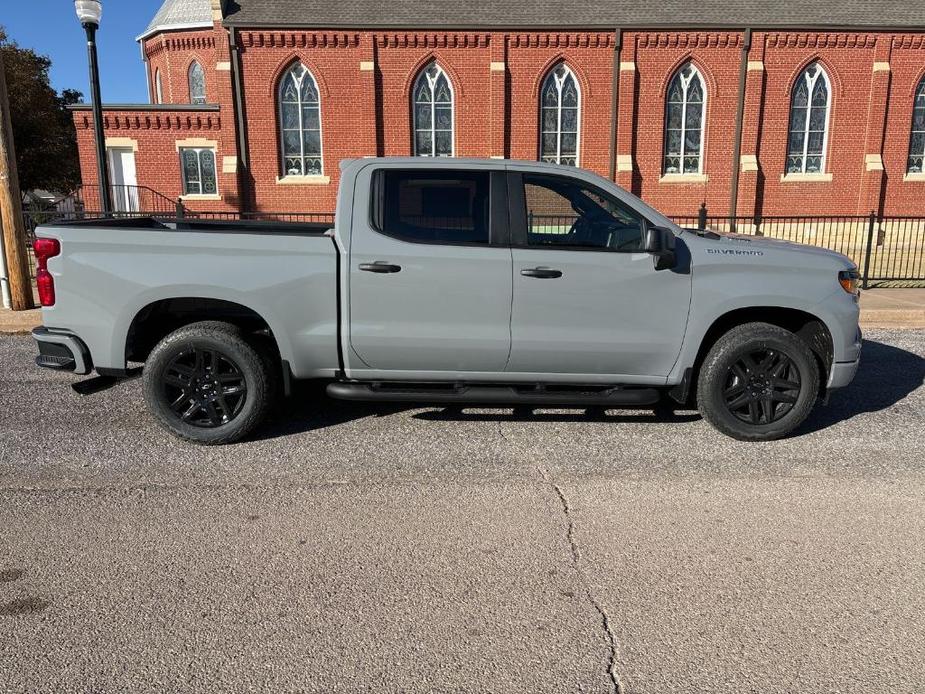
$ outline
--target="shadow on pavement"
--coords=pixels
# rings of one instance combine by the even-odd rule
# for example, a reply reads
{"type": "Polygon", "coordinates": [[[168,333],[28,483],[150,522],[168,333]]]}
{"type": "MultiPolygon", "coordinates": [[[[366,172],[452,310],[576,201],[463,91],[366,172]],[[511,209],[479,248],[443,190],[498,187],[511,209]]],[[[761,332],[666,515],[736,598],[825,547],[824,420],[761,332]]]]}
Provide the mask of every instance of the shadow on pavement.
{"type": "Polygon", "coordinates": [[[444,405],[438,406],[338,401],[326,396],[323,385],[310,383],[296,383],[291,398],[280,406],[266,425],[256,432],[252,439],[267,439],[312,431],[370,417],[381,417],[414,410],[424,410],[411,415],[417,420],[444,422],[602,422],[613,423],[634,422],[638,423],[689,422],[700,419],[699,413],[669,409],[605,410],[601,408],[578,408],[546,407],[533,409],[521,406],[499,406],[486,408],[473,405],[444,405]]]}
{"type": "MultiPolygon", "coordinates": [[[[540,422],[679,423],[700,420],[700,415],[696,411],[663,409],[616,410],[606,411],[600,408],[580,409],[502,407],[485,409],[474,406],[419,406],[403,404],[348,402],[327,398],[322,384],[296,382],[292,397],[280,406],[267,424],[259,430],[254,438],[265,439],[312,431],[370,417],[382,417],[413,410],[421,410],[412,415],[414,419],[437,422],[540,422]]],[[[858,415],[887,409],[902,400],[925,382],[925,359],[901,348],[870,340],[864,340],[861,367],[851,386],[833,394],[829,405],[818,405],[805,423],[795,432],[796,436],[814,432],[858,415]]]]}
{"type": "Polygon", "coordinates": [[[880,411],[895,405],[925,383],[925,359],[912,352],[887,344],[870,340],[864,340],[860,367],[854,380],[847,388],[833,393],[828,405],[817,406],[806,421],[794,434],[799,435],[814,432],[858,415],[880,411]]]}

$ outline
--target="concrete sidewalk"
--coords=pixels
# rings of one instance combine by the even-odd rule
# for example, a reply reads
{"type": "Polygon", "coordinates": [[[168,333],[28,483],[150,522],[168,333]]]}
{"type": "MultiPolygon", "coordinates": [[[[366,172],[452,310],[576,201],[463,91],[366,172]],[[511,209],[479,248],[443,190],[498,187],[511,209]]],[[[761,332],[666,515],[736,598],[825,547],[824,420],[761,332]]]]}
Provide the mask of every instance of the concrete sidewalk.
{"type": "Polygon", "coordinates": [[[879,288],[863,291],[861,295],[861,327],[904,328],[925,328],[925,288],[879,288]]]}
{"type": "Polygon", "coordinates": [[[35,327],[42,324],[41,309],[36,309],[24,311],[13,311],[6,309],[0,308],[0,334],[27,334],[35,327]]]}
{"type": "MultiPolygon", "coordinates": [[[[886,328],[925,328],[925,288],[879,288],[861,292],[861,326],[865,328],[881,327],[886,328]]],[[[0,309],[0,333],[28,333],[32,328],[41,324],[41,309],[18,312],[0,309]]]]}

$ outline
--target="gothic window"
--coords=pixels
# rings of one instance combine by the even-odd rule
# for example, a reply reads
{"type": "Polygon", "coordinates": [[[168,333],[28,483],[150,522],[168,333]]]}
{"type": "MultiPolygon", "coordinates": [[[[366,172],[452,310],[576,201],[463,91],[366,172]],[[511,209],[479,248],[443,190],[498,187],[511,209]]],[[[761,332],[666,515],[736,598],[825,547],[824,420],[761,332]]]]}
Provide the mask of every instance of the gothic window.
{"type": "Polygon", "coordinates": [[[415,156],[454,156],[454,99],[452,85],[442,68],[436,63],[432,63],[422,70],[415,82],[412,93],[414,130],[414,145],[413,149],[415,156]]]}
{"type": "Polygon", "coordinates": [[[812,63],[798,77],[793,87],[791,102],[787,165],[786,173],[821,173],[825,171],[825,163],[831,93],[828,77],[819,63],[812,63]]]}
{"type": "Polygon", "coordinates": [[[200,63],[194,61],[190,66],[188,73],[188,79],[190,103],[195,104],[206,104],[206,99],[205,78],[204,71],[200,63]]]}
{"type": "Polygon", "coordinates": [[[691,63],[687,63],[677,71],[669,84],[666,101],[666,115],[664,141],[664,174],[702,174],[703,150],[703,130],[706,96],[704,82],[697,68],[691,63]]]}
{"type": "Polygon", "coordinates": [[[578,161],[578,149],[580,110],[580,91],[576,78],[568,66],[563,63],[551,70],[543,83],[540,96],[540,159],[545,162],[575,166],[578,161]]]}
{"type": "Polygon", "coordinates": [[[283,176],[321,175],[323,171],[319,91],[315,79],[306,67],[300,63],[296,63],[282,76],[278,92],[282,161],[283,176]]]}
{"type": "Polygon", "coordinates": [[[913,110],[910,145],[907,172],[912,173],[925,173],[925,167],[922,162],[925,158],[925,76],[916,88],[913,110]]]}

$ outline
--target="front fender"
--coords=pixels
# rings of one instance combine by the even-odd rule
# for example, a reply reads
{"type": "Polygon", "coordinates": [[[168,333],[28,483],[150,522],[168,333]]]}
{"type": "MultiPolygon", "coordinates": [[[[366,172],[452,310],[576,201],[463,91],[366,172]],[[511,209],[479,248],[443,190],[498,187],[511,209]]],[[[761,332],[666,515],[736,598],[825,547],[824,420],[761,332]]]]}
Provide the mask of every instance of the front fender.
{"type": "Polygon", "coordinates": [[[695,269],[690,319],[679,357],[668,378],[669,385],[680,382],[685,370],[694,366],[704,339],[715,324],[733,311],[746,310],[795,310],[809,315],[823,322],[832,337],[834,362],[856,361],[860,347],[857,327],[859,314],[858,302],[837,284],[837,269],[822,268],[763,264],[757,260],[749,263],[737,263],[733,266],[722,264],[708,264],[695,269]]]}

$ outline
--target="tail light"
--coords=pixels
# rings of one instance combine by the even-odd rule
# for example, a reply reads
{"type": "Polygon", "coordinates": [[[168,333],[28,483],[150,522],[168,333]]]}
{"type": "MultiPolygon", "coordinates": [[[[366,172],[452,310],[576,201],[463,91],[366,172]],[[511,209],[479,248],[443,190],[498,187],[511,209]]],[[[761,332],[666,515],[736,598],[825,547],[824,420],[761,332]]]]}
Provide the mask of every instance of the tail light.
{"type": "Polygon", "coordinates": [[[55,294],[54,279],[47,269],[47,260],[60,254],[60,243],[57,239],[39,238],[34,241],[33,248],[37,264],[36,281],[41,306],[53,306],[55,302],[55,294]]]}

